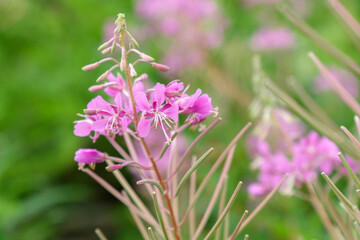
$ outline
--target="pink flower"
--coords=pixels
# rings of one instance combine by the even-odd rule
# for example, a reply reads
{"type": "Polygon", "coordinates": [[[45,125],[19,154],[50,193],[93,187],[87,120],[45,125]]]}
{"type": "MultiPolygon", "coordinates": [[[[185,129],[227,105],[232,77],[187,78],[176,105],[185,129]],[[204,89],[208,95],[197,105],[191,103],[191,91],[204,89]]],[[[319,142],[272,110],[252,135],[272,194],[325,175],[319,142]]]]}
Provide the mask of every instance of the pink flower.
{"type": "Polygon", "coordinates": [[[266,193],[273,189],[279,183],[286,173],[290,174],[283,192],[290,191],[295,183],[297,187],[301,187],[302,182],[310,182],[318,177],[319,172],[331,173],[337,164],[338,166],[340,162],[337,154],[339,151],[338,147],[331,141],[325,137],[321,137],[314,131],[310,132],[307,136],[303,136],[304,132],[304,126],[287,112],[280,109],[276,109],[270,115],[268,122],[263,121],[254,129],[254,133],[248,139],[250,153],[254,158],[252,168],[259,170],[258,181],[250,185],[248,189],[249,193],[253,195],[261,195],[266,193]]]}
{"type": "Polygon", "coordinates": [[[305,181],[309,182],[314,179],[318,177],[318,172],[325,172],[326,174],[330,174],[334,168],[335,164],[339,164],[340,161],[337,154],[338,154],[339,150],[335,143],[334,143],[325,137],[320,137],[314,130],[305,137],[293,146],[293,161],[296,177],[299,182],[305,181]]]}
{"type": "Polygon", "coordinates": [[[271,191],[273,189],[279,184],[286,173],[292,172],[292,167],[291,163],[284,153],[280,152],[276,152],[278,153],[268,155],[263,159],[259,168],[259,174],[257,183],[253,183],[249,185],[248,190],[250,194],[255,196],[259,196],[271,191]]]}
{"type": "Polygon", "coordinates": [[[187,120],[191,122],[192,123],[196,124],[203,121],[204,120],[206,116],[210,115],[212,113],[216,113],[211,104],[211,98],[206,94],[200,94],[202,93],[201,89],[197,89],[197,91],[192,95],[191,96],[183,95],[182,99],[179,100],[179,105],[182,112],[188,115],[190,115],[187,120]]]}
{"type": "Polygon", "coordinates": [[[290,29],[282,27],[278,27],[280,28],[263,28],[259,30],[252,36],[250,44],[253,50],[258,51],[266,51],[287,50],[293,48],[295,45],[295,37],[293,33],[290,29]]]}
{"type": "Polygon", "coordinates": [[[90,101],[85,112],[88,114],[84,116],[86,120],[77,121],[74,127],[74,135],[83,137],[90,135],[91,131],[95,131],[95,135],[91,138],[93,138],[95,142],[99,135],[120,134],[125,130],[126,130],[131,120],[128,118],[127,113],[123,107],[120,93],[118,93],[114,99],[115,105],[113,105],[104,100],[100,95],[90,101]]]}
{"type": "Polygon", "coordinates": [[[79,163],[90,164],[99,163],[104,162],[106,155],[106,154],[99,151],[95,149],[78,149],[80,150],[76,151],[74,160],[79,163]]]}
{"type": "MultiPolygon", "coordinates": [[[[332,66],[328,68],[333,77],[337,79],[343,86],[353,97],[357,98],[359,86],[357,77],[355,75],[348,71],[344,69],[332,66]]],[[[331,87],[327,80],[324,76],[320,75],[321,76],[316,77],[314,81],[314,89],[318,92],[323,92],[331,90],[331,87]]]]}
{"type": "Polygon", "coordinates": [[[255,127],[253,132],[247,139],[249,148],[249,152],[254,158],[258,155],[264,155],[266,151],[266,153],[270,154],[276,151],[280,150],[285,152],[289,152],[294,142],[303,136],[305,132],[305,127],[303,123],[288,111],[284,109],[280,108],[276,108],[271,111],[268,117],[262,121],[255,127]]]}
{"type": "Polygon", "coordinates": [[[169,40],[169,46],[163,61],[166,65],[170,66],[170,70],[168,74],[176,75],[185,69],[202,64],[208,50],[217,46],[222,42],[223,32],[226,27],[226,22],[221,14],[217,5],[214,1],[210,0],[139,0],[137,6],[137,11],[140,17],[145,20],[148,27],[141,32],[151,33],[150,35],[157,33],[169,40]]]}
{"type": "Polygon", "coordinates": [[[169,140],[166,133],[167,127],[171,127],[172,122],[171,119],[178,122],[178,112],[179,108],[177,103],[164,103],[165,99],[165,85],[157,83],[155,86],[154,91],[151,95],[150,104],[145,93],[143,92],[138,92],[135,98],[137,106],[142,113],[141,121],[140,119],[137,127],[140,137],[146,137],[150,131],[151,123],[154,122],[155,127],[160,126],[168,140],[169,140]]]}
{"type": "Polygon", "coordinates": [[[181,96],[181,92],[184,88],[184,86],[182,82],[179,82],[179,80],[175,80],[171,82],[165,87],[165,96],[168,98],[178,97],[181,96]]]}
{"type": "Polygon", "coordinates": [[[126,84],[124,80],[120,74],[118,73],[116,78],[111,72],[107,77],[107,79],[111,85],[110,84],[104,89],[105,93],[112,97],[114,97],[120,92],[124,91],[125,88],[126,90],[126,84]]]}

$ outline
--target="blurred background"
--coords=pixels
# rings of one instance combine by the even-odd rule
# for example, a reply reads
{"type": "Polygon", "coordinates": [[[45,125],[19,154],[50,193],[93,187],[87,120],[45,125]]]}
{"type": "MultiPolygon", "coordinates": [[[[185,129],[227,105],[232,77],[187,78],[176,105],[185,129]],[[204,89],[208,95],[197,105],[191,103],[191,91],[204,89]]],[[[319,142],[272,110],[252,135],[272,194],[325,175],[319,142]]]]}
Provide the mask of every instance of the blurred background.
{"type": "MultiPolygon", "coordinates": [[[[73,159],[75,151],[79,148],[94,147],[90,139],[74,137],[73,132],[73,121],[95,94],[86,91],[106,68],[100,68],[88,74],[80,70],[82,66],[99,60],[101,56],[96,50],[112,30],[110,24],[119,12],[126,13],[129,30],[138,41],[142,50],[156,59],[169,65],[173,70],[167,74],[161,74],[146,66],[140,66],[138,73],[146,72],[152,81],[167,82],[178,78],[192,85],[193,90],[200,87],[211,96],[213,105],[218,107],[223,120],[194,150],[198,154],[213,145],[218,156],[238,131],[250,120],[248,106],[254,97],[251,85],[252,71],[251,59],[256,52],[261,55],[264,69],[272,80],[287,90],[286,78],[294,75],[337,124],[352,126],[353,114],[339,99],[336,94],[316,86],[314,81],[319,73],[306,54],[312,50],[329,66],[338,66],[334,60],[294,28],[276,8],[279,1],[251,0],[188,1],[187,6],[172,6],[165,8],[160,0],[153,1],[47,0],[0,0],[0,70],[1,74],[0,97],[0,239],[12,240],[49,239],[97,239],[93,230],[99,226],[109,239],[139,239],[140,237],[127,209],[86,175],[78,171],[73,159]],[[169,18],[167,11],[173,13],[169,18]]],[[[250,235],[250,239],[324,239],[325,232],[321,223],[309,204],[296,198],[277,195],[244,231],[250,235]]],[[[334,17],[325,0],[291,0],[283,1],[292,8],[326,39],[355,59],[360,59],[340,22],[334,17]]],[[[233,167],[230,172],[229,189],[234,189],[238,180],[243,180],[244,186],[230,216],[233,228],[245,208],[253,209],[261,199],[251,197],[247,194],[246,186],[256,179],[256,173],[250,170],[251,159],[247,154],[245,137],[238,145],[233,167]]],[[[342,0],[343,4],[359,19],[360,15],[360,2],[356,0],[342,0]]],[[[100,138],[95,147],[108,152],[112,151],[100,138]]],[[[115,180],[100,167],[96,170],[109,181],[115,184],[115,180]]],[[[186,138],[193,139],[197,132],[186,131],[186,138]]],[[[354,76],[351,88],[357,89],[357,80],[354,76]]],[[[206,175],[206,167],[200,170],[199,177],[206,175]]],[[[199,208],[208,202],[204,196],[199,208]]],[[[133,184],[131,173],[125,173],[133,184]]]]}

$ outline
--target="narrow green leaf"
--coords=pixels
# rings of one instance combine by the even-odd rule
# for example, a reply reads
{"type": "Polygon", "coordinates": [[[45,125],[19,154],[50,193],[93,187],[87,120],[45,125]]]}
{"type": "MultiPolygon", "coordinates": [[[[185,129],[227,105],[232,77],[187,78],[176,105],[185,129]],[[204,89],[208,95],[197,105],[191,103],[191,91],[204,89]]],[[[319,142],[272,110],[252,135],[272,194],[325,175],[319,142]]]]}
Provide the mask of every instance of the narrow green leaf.
{"type": "Polygon", "coordinates": [[[153,180],[149,179],[143,179],[145,180],[141,180],[136,182],[138,184],[136,185],[146,184],[146,183],[150,184],[154,186],[159,190],[162,195],[163,193],[163,189],[161,185],[157,182],[153,180]]]}
{"type": "Polygon", "coordinates": [[[242,184],[242,182],[240,181],[237,186],[232,195],[229,201],[224,210],[214,225],[204,239],[206,240],[211,238],[212,236],[222,223],[226,216],[229,212],[231,208],[234,203],[238,193],[242,184]]]}
{"type": "Polygon", "coordinates": [[[153,199],[156,213],[160,224],[165,238],[166,240],[170,239],[168,237],[164,223],[164,221],[161,214],[159,204],[157,199],[157,195],[156,192],[153,192],[153,199]]]}
{"type": "Polygon", "coordinates": [[[338,154],[338,155],[340,158],[347,171],[353,180],[358,189],[360,189],[360,181],[356,175],[351,168],[344,156],[340,151],[338,154]]]}
{"type": "Polygon", "coordinates": [[[210,148],[209,150],[198,159],[190,169],[189,169],[181,180],[177,189],[175,197],[176,196],[178,196],[183,186],[186,181],[190,176],[200,165],[214,149],[215,148],[210,148]]]}

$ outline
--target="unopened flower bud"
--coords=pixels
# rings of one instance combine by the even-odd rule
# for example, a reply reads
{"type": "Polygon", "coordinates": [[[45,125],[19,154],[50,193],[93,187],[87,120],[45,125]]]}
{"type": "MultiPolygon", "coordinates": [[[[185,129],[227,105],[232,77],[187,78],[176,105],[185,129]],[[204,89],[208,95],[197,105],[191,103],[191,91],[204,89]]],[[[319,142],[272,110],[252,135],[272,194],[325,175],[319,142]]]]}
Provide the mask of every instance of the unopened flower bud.
{"type": "Polygon", "coordinates": [[[98,110],[96,109],[84,109],[83,112],[88,115],[95,115],[96,114],[98,110]]]}
{"type": "Polygon", "coordinates": [[[126,66],[126,62],[125,58],[126,52],[124,51],[126,51],[124,47],[121,48],[122,54],[120,65],[120,70],[123,71],[125,70],[126,66]]]}
{"type": "Polygon", "coordinates": [[[129,64],[130,71],[130,75],[132,78],[136,78],[137,77],[137,73],[134,68],[132,64],[129,64]]]}
{"type": "Polygon", "coordinates": [[[122,168],[124,166],[121,164],[116,164],[114,165],[110,165],[106,167],[106,169],[108,172],[112,172],[122,168]]]}
{"type": "Polygon", "coordinates": [[[90,64],[83,67],[82,66],[82,70],[88,72],[93,70],[99,66],[101,64],[97,62],[94,63],[90,64]]]}
{"type": "Polygon", "coordinates": [[[106,154],[99,151],[95,149],[79,149],[75,154],[75,156],[74,160],[79,163],[90,164],[95,163],[99,163],[104,162],[106,155],[106,154]]]}
{"type": "Polygon", "coordinates": [[[110,73],[111,72],[107,71],[101,75],[96,81],[96,82],[100,83],[98,82],[103,82],[107,77],[110,73]]]}
{"type": "Polygon", "coordinates": [[[142,59],[148,62],[153,62],[155,59],[150,56],[143,53],[141,53],[140,56],[142,59]]]}
{"type": "Polygon", "coordinates": [[[115,52],[116,48],[116,42],[114,41],[111,47],[111,52],[115,52]]]}
{"type": "Polygon", "coordinates": [[[101,44],[97,50],[99,51],[102,50],[107,47],[109,43],[108,42],[104,42],[106,43],[101,44]]]}
{"type": "Polygon", "coordinates": [[[148,79],[148,75],[144,73],[145,74],[140,75],[139,77],[134,80],[134,82],[145,81],[148,79]]]}
{"type": "Polygon", "coordinates": [[[107,48],[103,50],[102,49],[102,54],[106,55],[106,54],[110,53],[111,49],[111,47],[109,47],[107,48]]]}
{"type": "Polygon", "coordinates": [[[151,63],[152,67],[156,68],[158,70],[164,72],[168,72],[166,71],[170,70],[170,67],[167,66],[162,64],[156,63],[151,63]]]}
{"type": "Polygon", "coordinates": [[[102,84],[100,85],[95,85],[91,86],[88,90],[91,92],[98,92],[104,89],[106,87],[102,84]]]}

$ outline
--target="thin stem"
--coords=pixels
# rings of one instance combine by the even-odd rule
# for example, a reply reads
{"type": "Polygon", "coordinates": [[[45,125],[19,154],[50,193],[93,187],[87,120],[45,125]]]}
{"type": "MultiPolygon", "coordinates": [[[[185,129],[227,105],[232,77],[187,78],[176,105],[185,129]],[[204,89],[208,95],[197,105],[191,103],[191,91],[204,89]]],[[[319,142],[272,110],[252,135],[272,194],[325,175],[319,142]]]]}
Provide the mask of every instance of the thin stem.
{"type": "Polygon", "coordinates": [[[322,221],[325,227],[333,239],[338,239],[338,237],[334,227],[328,215],[324,209],[315,192],[312,185],[310,183],[306,183],[306,185],[310,194],[311,200],[314,207],[322,221]]]}
{"type": "MultiPolygon", "coordinates": [[[[168,190],[166,185],[158,169],[156,162],[153,157],[148,145],[147,144],[144,138],[140,138],[140,140],[148,156],[148,157],[154,168],[155,173],[158,179],[160,184],[165,191],[164,195],[166,202],[168,206],[171,219],[174,230],[175,238],[179,240],[181,239],[178,226],[176,221],[175,216],[170,198],[168,194],[168,190]]],[[[130,73],[130,68],[128,64],[127,65],[127,60],[126,56],[124,56],[125,64],[126,62],[125,73],[127,82],[129,90],[130,99],[133,110],[133,113],[135,126],[137,129],[138,121],[138,117],[137,115],[135,102],[133,93],[132,84],[130,73]]],[[[122,47],[123,46],[125,46],[124,37],[124,33],[122,29],[121,40],[122,47]]]]}
{"type": "Polygon", "coordinates": [[[234,240],[236,237],[240,232],[240,230],[239,232],[240,228],[248,213],[248,210],[245,210],[235,229],[231,236],[230,236],[229,240],[234,240]]]}
{"type": "Polygon", "coordinates": [[[166,229],[164,223],[160,210],[159,204],[158,203],[157,196],[156,192],[153,192],[153,199],[156,212],[157,216],[161,226],[165,239],[168,240],[168,237],[166,229]]]}
{"type": "Polygon", "coordinates": [[[95,234],[97,235],[100,240],[107,240],[106,236],[104,235],[100,228],[96,228],[95,230],[95,234]]]}
{"type": "Polygon", "coordinates": [[[129,201],[119,192],[112,186],[102,178],[92,171],[87,168],[82,170],[86,173],[96,181],[105,189],[110,193],[116,198],[124,204],[130,209],[130,208],[134,210],[137,214],[145,220],[145,221],[154,226],[159,227],[159,224],[155,222],[140,210],[130,201],[129,201]]]}
{"type": "Polygon", "coordinates": [[[318,46],[328,53],[343,64],[349,68],[358,75],[360,75],[360,68],[358,64],[352,59],[335,47],[326,41],[313,29],[303,20],[297,16],[295,12],[288,8],[289,7],[282,6],[280,10],[286,18],[308,37],[318,46]]]}
{"type": "Polygon", "coordinates": [[[213,209],[218,199],[219,193],[220,195],[221,189],[225,186],[223,186],[226,182],[226,178],[232,162],[235,149],[235,145],[234,147],[232,147],[229,153],[224,166],[217,185],[211,198],[210,202],[209,202],[206,210],[198,226],[197,225],[197,230],[194,237],[196,239],[200,234],[208,220],[213,209]]]}
{"type": "Polygon", "coordinates": [[[359,38],[360,36],[360,25],[356,20],[346,9],[339,1],[335,0],[329,0],[330,3],[333,8],[341,17],[349,26],[354,32],[359,38]]]}
{"type": "MultiPolygon", "coordinates": [[[[190,177],[189,197],[189,204],[192,202],[195,194],[196,188],[196,169],[190,177]]],[[[195,231],[195,206],[189,214],[189,231],[190,239],[194,239],[193,238],[195,231]]],[[[196,160],[196,159],[194,156],[192,159],[192,164],[194,164],[196,160]]]]}
{"type": "Polygon", "coordinates": [[[334,122],[320,106],[313,99],[306,91],[302,85],[293,77],[292,77],[288,79],[288,82],[290,86],[291,86],[293,90],[299,97],[309,110],[316,116],[321,120],[333,128],[337,128],[337,126],[334,122]]]}
{"type": "MultiPolygon", "coordinates": [[[[115,177],[123,187],[128,194],[129,194],[131,198],[139,208],[142,211],[150,218],[154,221],[156,221],[155,220],[152,215],[141,200],[133,189],[127,181],[125,177],[123,176],[119,170],[116,170],[112,172],[115,177]]],[[[113,165],[113,162],[109,160],[105,160],[108,165],[113,165]]]]}
{"type": "Polygon", "coordinates": [[[165,181],[166,182],[170,180],[176,173],[182,165],[182,164],[184,160],[190,152],[203,136],[208,132],[218,123],[223,119],[220,118],[218,118],[212,123],[198,135],[195,139],[186,150],[179,160],[178,163],[178,164],[175,170],[165,181]]]}
{"type": "Polygon", "coordinates": [[[224,210],[214,225],[204,239],[207,240],[214,234],[217,229],[222,223],[225,217],[229,212],[231,208],[234,203],[238,193],[242,184],[241,180],[237,185],[237,186],[229,200],[224,210]]]}
{"type": "MultiPolygon", "coordinates": [[[[224,210],[226,201],[226,194],[228,178],[228,174],[227,176],[226,174],[224,183],[223,185],[221,194],[220,199],[218,215],[218,219],[220,216],[222,211],[224,210]]],[[[215,240],[220,240],[221,233],[221,229],[222,228],[218,229],[215,236],[215,240]]],[[[228,215],[225,220],[224,227],[224,228],[226,227],[226,223],[228,220],[228,215]]],[[[227,236],[223,238],[226,239],[227,239],[227,236]]],[[[224,229],[224,233],[225,231],[225,229],[224,229]]]]}
{"type": "Polygon", "coordinates": [[[119,154],[123,156],[123,158],[127,160],[127,161],[131,161],[132,160],[130,156],[126,153],[124,149],[117,143],[115,139],[109,136],[105,136],[107,139],[111,144],[118,152],[119,154]]]}
{"type": "MultiPolygon", "coordinates": [[[[146,229],[143,223],[137,214],[131,209],[128,210],[130,210],[130,214],[131,214],[142,236],[145,240],[149,240],[148,235],[147,237],[146,229]]],[[[126,192],[123,193],[123,194],[125,198],[128,198],[126,199],[130,200],[126,194],[126,192]]]]}
{"type": "Polygon", "coordinates": [[[354,112],[358,115],[360,115],[360,106],[359,104],[353,97],[342,85],[339,81],[339,80],[334,77],[330,72],[316,56],[316,55],[310,51],[309,56],[313,61],[322,74],[328,81],[333,89],[354,112]]]}
{"type": "Polygon", "coordinates": [[[239,232],[243,230],[247,225],[257,214],[257,213],[261,211],[262,209],[269,201],[273,196],[280,188],[283,184],[287,178],[288,176],[288,174],[286,174],[282,179],[278,185],[268,194],[254,210],[246,219],[242,225],[241,226],[239,230],[239,232]]]}
{"type": "Polygon", "coordinates": [[[228,146],[219,157],[214,164],[206,176],[201,183],[196,193],[192,202],[189,206],[180,224],[181,225],[184,223],[191,209],[194,205],[197,200],[204,189],[210,178],[222,162],[223,161],[225,157],[231,149],[239,140],[251,125],[250,121],[249,123],[245,125],[231,142],[228,146]]]}

